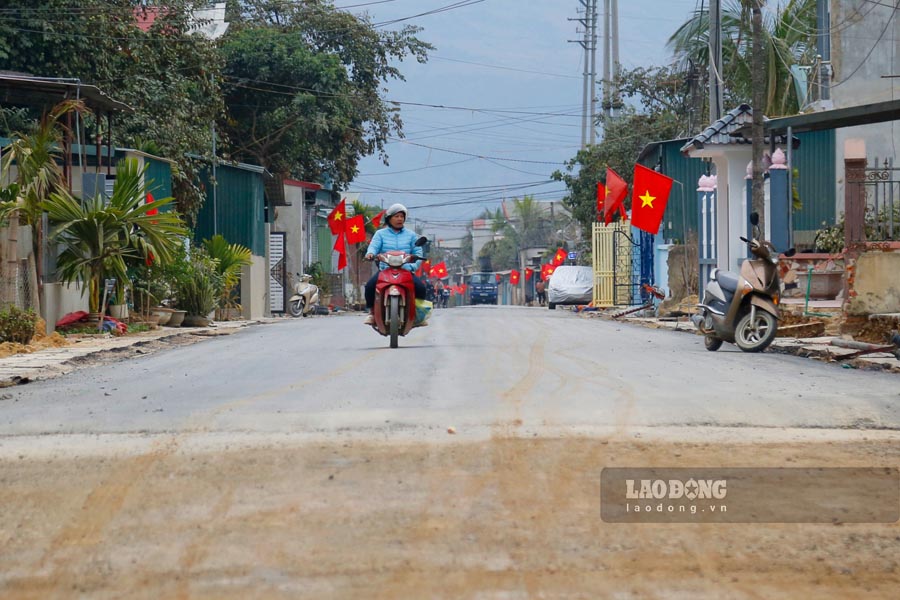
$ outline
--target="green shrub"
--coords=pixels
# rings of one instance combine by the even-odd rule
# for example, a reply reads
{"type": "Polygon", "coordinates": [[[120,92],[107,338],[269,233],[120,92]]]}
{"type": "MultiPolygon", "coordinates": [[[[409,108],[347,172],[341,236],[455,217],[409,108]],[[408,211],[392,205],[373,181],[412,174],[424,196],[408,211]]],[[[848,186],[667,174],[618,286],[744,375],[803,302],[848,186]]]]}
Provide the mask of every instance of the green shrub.
{"type": "Polygon", "coordinates": [[[22,310],[12,305],[0,311],[0,342],[10,342],[19,343],[24,345],[29,343],[33,337],[36,329],[37,315],[30,309],[22,310]]]}
{"type": "Polygon", "coordinates": [[[176,277],[175,284],[176,306],[186,311],[190,315],[205,316],[217,308],[223,285],[222,277],[217,270],[218,261],[210,257],[206,251],[199,247],[191,248],[190,258],[183,271],[176,277]]]}

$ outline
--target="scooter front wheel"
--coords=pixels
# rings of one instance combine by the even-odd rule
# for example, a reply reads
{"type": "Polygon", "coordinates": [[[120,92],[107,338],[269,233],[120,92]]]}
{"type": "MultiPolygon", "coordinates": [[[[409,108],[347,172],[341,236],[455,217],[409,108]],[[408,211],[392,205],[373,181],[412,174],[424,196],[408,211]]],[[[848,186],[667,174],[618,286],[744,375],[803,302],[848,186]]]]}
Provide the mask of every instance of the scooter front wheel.
{"type": "Polygon", "coordinates": [[[399,296],[390,296],[389,312],[390,324],[389,330],[390,334],[390,348],[398,348],[399,324],[399,296]]]}
{"type": "Polygon", "coordinates": [[[723,344],[723,340],[722,340],[711,335],[704,335],[704,344],[707,351],[713,352],[718,350],[723,344]]]}
{"type": "Polygon", "coordinates": [[[761,352],[774,341],[777,330],[777,320],[775,316],[764,310],[755,308],[743,316],[738,322],[735,333],[735,343],[743,352],[761,352]]]}
{"type": "Polygon", "coordinates": [[[289,311],[292,317],[299,317],[303,314],[305,306],[305,302],[303,298],[293,301],[289,302],[289,311]]]}

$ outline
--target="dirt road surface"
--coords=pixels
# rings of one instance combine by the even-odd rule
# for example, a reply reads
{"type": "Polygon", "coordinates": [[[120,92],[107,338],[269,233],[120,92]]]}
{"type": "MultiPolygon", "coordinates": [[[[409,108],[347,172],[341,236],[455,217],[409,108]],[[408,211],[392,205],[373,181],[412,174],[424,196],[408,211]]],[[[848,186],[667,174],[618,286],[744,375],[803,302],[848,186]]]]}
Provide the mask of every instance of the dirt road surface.
{"type": "Polygon", "coordinates": [[[343,440],[231,434],[127,436],[86,436],[81,442],[11,438],[0,447],[0,598],[557,598],[894,598],[900,582],[900,526],[868,524],[611,524],[600,519],[599,479],[602,466],[897,466],[900,449],[895,432],[769,432],[732,430],[672,436],[657,433],[580,437],[520,437],[517,422],[496,428],[490,439],[471,440],[443,433],[434,441],[368,439],[350,436],[343,440]]]}

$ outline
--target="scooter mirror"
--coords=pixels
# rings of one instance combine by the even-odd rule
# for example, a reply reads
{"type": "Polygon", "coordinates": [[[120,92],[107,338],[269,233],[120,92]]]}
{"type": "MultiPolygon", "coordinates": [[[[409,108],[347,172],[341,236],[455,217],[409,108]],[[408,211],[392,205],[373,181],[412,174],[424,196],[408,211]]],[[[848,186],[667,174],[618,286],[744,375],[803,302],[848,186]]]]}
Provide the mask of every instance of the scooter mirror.
{"type": "Polygon", "coordinates": [[[757,212],[753,212],[750,216],[750,223],[754,226],[758,225],[759,223],[759,215],[757,212]]]}
{"type": "Polygon", "coordinates": [[[424,246],[428,243],[428,239],[424,236],[420,236],[415,242],[415,246],[420,247],[424,246]]]}

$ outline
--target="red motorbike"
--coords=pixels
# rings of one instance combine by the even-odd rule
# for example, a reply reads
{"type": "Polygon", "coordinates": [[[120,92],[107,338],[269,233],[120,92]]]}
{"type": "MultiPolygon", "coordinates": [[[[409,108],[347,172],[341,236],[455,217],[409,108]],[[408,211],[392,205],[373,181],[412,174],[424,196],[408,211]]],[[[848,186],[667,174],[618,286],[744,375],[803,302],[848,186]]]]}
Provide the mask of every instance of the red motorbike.
{"type": "MultiPolygon", "coordinates": [[[[402,267],[406,264],[413,263],[424,257],[402,251],[390,251],[374,256],[375,263],[386,263],[387,268],[380,271],[376,282],[373,312],[375,323],[372,327],[383,336],[390,336],[390,348],[398,348],[398,336],[405,336],[416,324],[416,311],[414,282],[412,272],[402,267]]],[[[428,240],[421,236],[416,242],[416,246],[423,246],[428,240]]]]}

